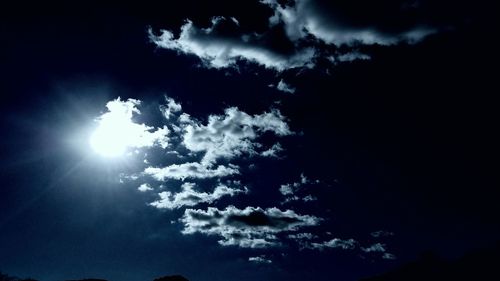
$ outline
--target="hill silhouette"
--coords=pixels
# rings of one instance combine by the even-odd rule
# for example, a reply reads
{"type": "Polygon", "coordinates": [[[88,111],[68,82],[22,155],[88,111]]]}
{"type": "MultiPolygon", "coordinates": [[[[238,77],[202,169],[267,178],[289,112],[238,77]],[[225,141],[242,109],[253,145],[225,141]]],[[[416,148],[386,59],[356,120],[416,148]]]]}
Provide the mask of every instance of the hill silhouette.
{"type": "MultiPolygon", "coordinates": [[[[473,251],[456,260],[449,261],[441,258],[431,252],[425,252],[416,261],[405,264],[391,271],[372,277],[362,279],[359,281],[420,281],[424,280],[429,281],[446,281],[450,280],[455,281],[496,280],[500,280],[500,273],[497,269],[497,264],[500,259],[500,243],[497,243],[493,248],[473,251]]],[[[152,281],[190,281],[181,275],[171,275],[157,278],[152,281]]],[[[29,278],[23,279],[7,275],[0,272],[0,281],[36,281],[36,279],[29,278]]],[[[79,280],[66,280],[69,281],[107,281],[103,279],[81,279],[79,280]]]]}
{"type": "Polygon", "coordinates": [[[23,279],[7,275],[8,274],[2,274],[4,273],[0,272],[0,281],[36,281],[35,279],[29,278],[23,279]]]}
{"type": "Polygon", "coordinates": [[[190,281],[184,277],[180,275],[173,275],[171,276],[166,276],[154,279],[154,281],[190,281]]]}
{"type": "Polygon", "coordinates": [[[449,280],[457,281],[490,280],[500,280],[500,274],[497,268],[498,261],[500,261],[500,243],[488,250],[480,250],[468,253],[461,258],[456,260],[450,261],[445,260],[430,252],[423,253],[417,261],[403,265],[392,271],[373,277],[362,279],[359,281],[420,281],[424,280],[429,281],[440,280],[438,281],[449,280]]]}

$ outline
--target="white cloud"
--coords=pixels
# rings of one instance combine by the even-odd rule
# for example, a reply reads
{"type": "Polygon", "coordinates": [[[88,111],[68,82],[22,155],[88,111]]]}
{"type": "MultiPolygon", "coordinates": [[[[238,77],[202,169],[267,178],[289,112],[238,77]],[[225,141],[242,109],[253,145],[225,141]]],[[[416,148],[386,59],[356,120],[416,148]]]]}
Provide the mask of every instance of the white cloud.
{"type": "Polygon", "coordinates": [[[189,19],[181,28],[181,32],[178,38],[174,38],[173,32],[166,30],[161,30],[161,34],[157,36],[150,29],[149,34],[150,40],[159,47],[177,51],[181,53],[195,55],[201,59],[207,67],[219,68],[234,67],[238,60],[245,60],[259,64],[265,67],[279,71],[297,67],[311,67],[315,51],[313,48],[304,48],[292,54],[288,54],[282,53],[272,50],[261,43],[263,35],[255,34],[223,35],[218,31],[223,24],[231,23],[233,26],[238,27],[239,23],[232,19],[228,20],[223,17],[213,17],[211,26],[207,28],[197,28],[189,19]]]}
{"type": "MultiPolygon", "coordinates": [[[[173,32],[169,30],[161,30],[157,36],[150,29],[149,34],[150,39],[157,47],[176,51],[182,54],[193,55],[199,58],[205,67],[218,68],[237,67],[239,61],[251,62],[280,72],[286,70],[296,68],[313,68],[318,57],[331,55],[322,51],[325,44],[334,47],[344,46],[353,49],[347,53],[334,56],[335,63],[363,59],[370,59],[369,55],[361,54],[353,50],[360,45],[392,45],[402,43],[417,43],[430,34],[437,32],[436,28],[421,24],[418,19],[402,22],[393,15],[398,14],[390,5],[378,5],[383,8],[371,12],[369,17],[364,18],[363,14],[353,10],[343,15],[342,4],[335,4],[331,7],[331,1],[307,0],[288,1],[288,4],[281,4],[273,0],[261,0],[260,2],[274,11],[268,19],[269,25],[268,29],[260,33],[252,32],[245,33],[241,30],[239,21],[234,18],[213,17],[210,26],[203,28],[195,25],[192,21],[188,20],[181,26],[179,36],[175,37],[173,32]],[[278,28],[284,28],[285,34],[278,40],[288,47],[281,49],[275,44],[269,44],[271,38],[277,36],[273,32],[278,28]],[[396,22],[387,25],[387,18],[391,20],[396,22]],[[395,26],[403,28],[395,30],[395,26]]],[[[293,88],[281,82],[277,88],[286,92],[294,92],[293,88]]]]}
{"type": "Polygon", "coordinates": [[[264,209],[256,207],[247,207],[244,209],[239,209],[233,206],[230,206],[223,210],[211,207],[206,210],[187,209],[184,214],[181,220],[185,226],[182,232],[186,234],[200,233],[208,235],[216,235],[223,238],[217,242],[222,245],[226,246],[233,245],[245,248],[262,248],[272,246],[279,245],[279,241],[277,235],[282,232],[288,232],[295,231],[303,227],[318,225],[321,219],[314,216],[306,215],[300,215],[291,210],[282,211],[276,208],[272,208],[264,209]]]}
{"type": "Polygon", "coordinates": [[[160,196],[160,200],[150,203],[150,205],[155,207],[159,209],[175,209],[180,208],[186,206],[194,206],[201,203],[212,203],[217,200],[224,196],[234,196],[240,193],[246,193],[248,190],[245,188],[231,188],[224,184],[218,184],[212,193],[202,192],[194,190],[196,183],[183,183],[181,192],[174,194],[168,191],[165,191],[158,194],[160,196]]]}
{"type": "Polygon", "coordinates": [[[160,109],[164,116],[167,120],[170,119],[171,116],[176,113],[182,111],[182,107],[180,103],[177,103],[174,99],[167,96],[165,96],[166,105],[164,105],[160,106],[160,109]]]}
{"type": "Polygon", "coordinates": [[[320,249],[321,250],[325,248],[338,248],[346,250],[350,250],[355,249],[358,244],[358,242],[353,239],[344,240],[337,238],[336,238],[320,243],[311,243],[310,248],[316,249],[320,249]]]}
{"type": "Polygon", "coordinates": [[[144,183],[142,184],[138,187],[138,189],[141,193],[142,192],[152,191],[153,189],[149,184],[145,183],[144,183]]]}
{"type": "Polygon", "coordinates": [[[268,259],[265,255],[260,255],[262,256],[250,257],[249,256],[248,261],[256,263],[272,264],[272,260],[268,259]]]}
{"type": "Polygon", "coordinates": [[[291,135],[291,132],[284,118],[278,110],[274,110],[257,115],[252,116],[234,107],[225,109],[225,115],[210,115],[206,126],[193,120],[188,116],[183,118],[187,124],[184,128],[185,133],[183,137],[183,143],[186,148],[194,152],[204,152],[205,154],[201,162],[206,165],[212,164],[219,158],[230,159],[241,154],[246,153],[251,155],[256,153],[254,149],[260,145],[253,141],[266,131],[270,131],[279,136],[291,135]]]}
{"type": "Polygon", "coordinates": [[[212,167],[204,165],[194,162],[189,162],[187,163],[179,164],[175,164],[168,166],[160,168],[156,167],[147,167],[144,171],[144,173],[150,175],[154,178],[159,181],[163,181],[167,179],[172,179],[183,180],[187,178],[201,179],[208,178],[220,177],[224,177],[236,174],[240,174],[237,166],[233,165],[226,166],[220,165],[212,168],[212,167]]]}
{"type": "Polygon", "coordinates": [[[271,147],[269,149],[262,152],[261,151],[261,156],[268,157],[278,157],[278,153],[282,152],[284,150],[281,145],[280,143],[276,143],[271,147]]]}

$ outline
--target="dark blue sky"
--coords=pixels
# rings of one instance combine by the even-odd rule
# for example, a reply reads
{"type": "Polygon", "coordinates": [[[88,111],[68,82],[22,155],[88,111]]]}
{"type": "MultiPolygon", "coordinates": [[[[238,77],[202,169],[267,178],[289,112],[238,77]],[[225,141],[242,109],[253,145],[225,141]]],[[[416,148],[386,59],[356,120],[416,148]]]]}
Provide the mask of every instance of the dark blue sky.
{"type": "Polygon", "coordinates": [[[498,60],[493,9],[479,2],[387,1],[371,5],[369,0],[345,5],[319,1],[255,1],[183,1],[179,3],[144,1],[139,4],[107,4],[79,1],[69,4],[29,4],[7,7],[0,12],[0,91],[1,95],[0,186],[0,271],[23,277],[33,277],[45,281],[95,277],[118,281],[149,280],[166,274],[181,274],[193,281],[224,280],[354,280],[396,267],[429,250],[446,257],[458,257],[470,249],[493,246],[500,234],[498,222],[497,122],[495,69],[498,60]],[[133,144],[140,152],[124,158],[105,158],[94,152],[88,142],[109,102],[120,98],[120,105],[130,104],[128,98],[142,101],[132,121],[157,129],[167,125],[169,146],[133,144]],[[162,180],[146,168],[166,168],[195,162],[176,179],[171,169],[162,180]],[[187,192],[183,184],[193,184],[196,195],[158,205],[162,191],[184,196],[187,192]],[[183,107],[165,119],[165,95],[183,107]],[[223,184],[236,194],[216,197],[215,188],[223,184]],[[264,152],[278,142],[283,150],[266,157],[264,152]],[[238,170],[234,174],[214,175],[216,167],[238,170]],[[140,184],[148,184],[153,190],[138,191],[140,184]],[[172,32],[172,37],[157,38],[163,31],[172,32]],[[225,109],[237,107],[233,115],[225,109]]]}

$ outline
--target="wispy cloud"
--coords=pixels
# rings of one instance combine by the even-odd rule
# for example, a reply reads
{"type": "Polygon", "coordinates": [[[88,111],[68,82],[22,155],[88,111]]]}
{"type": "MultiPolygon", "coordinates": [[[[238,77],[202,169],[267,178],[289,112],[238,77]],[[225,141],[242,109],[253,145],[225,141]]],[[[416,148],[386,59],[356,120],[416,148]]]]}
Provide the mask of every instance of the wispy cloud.
{"type": "Polygon", "coordinates": [[[226,166],[220,165],[213,167],[205,165],[195,162],[189,162],[187,163],[178,164],[174,164],[164,167],[147,167],[144,171],[145,174],[150,175],[154,178],[159,181],[163,181],[167,179],[185,180],[187,178],[199,179],[214,178],[220,178],[232,175],[239,174],[239,170],[237,166],[233,165],[226,166]]]}
{"type": "Polygon", "coordinates": [[[173,193],[166,191],[159,193],[160,199],[149,204],[159,209],[175,209],[187,206],[191,207],[201,203],[211,203],[225,196],[234,196],[241,193],[245,193],[249,191],[245,187],[239,188],[230,187],[224,184],[218,184],[215,188],[213,192],[203,192],[195,190],[196,184],[194,183],[183,183],[181,187],[183,189],[178,193],[173,193]]]}
{"type": "Polygon", "coordinates": [[[352,250],[356,248],[358,244],[358,242],[353,239],[350,239],[344,240],[337,238],[335,238],[328,241],[325,241],[320,243],[316,243],[314,242],[310,244],[310,247],[315,249],[319,249],[321,250],[325,248],[337,248],[345,250],[352,250]]]}
{"type": "Polygon", "coordinates": [[[259,255],[261,256],[250,257],[249,256],[248,261],[256,263],[265,264],[271,264],[272,262],[272,260],[268,258],[264,255],[259,255]]]}

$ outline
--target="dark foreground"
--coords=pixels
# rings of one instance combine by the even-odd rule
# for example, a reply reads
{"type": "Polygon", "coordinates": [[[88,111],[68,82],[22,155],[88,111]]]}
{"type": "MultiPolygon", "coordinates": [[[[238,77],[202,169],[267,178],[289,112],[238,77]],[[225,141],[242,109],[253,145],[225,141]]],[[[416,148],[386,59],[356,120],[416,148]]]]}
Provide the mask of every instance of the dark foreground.
{"type": "MultiPolygon", "coordinates": [[[[500,260],[500,243],[490,249],[471,252],[456,260],[447,260],[440,258],[432,253],[423,253],[420,258],[413,262],[406,264],[386,273],[376,276],[362,279],[361,281],[420,281],[424,280],[429,281],[438,280],[442,281],[446,280],[461,281],[470,280],[470,281],[493,280],[500,280],[500,272],[497,268],[500,260]]],[[[172,275],[154,279],[153,281],[190,281],[181,275],[172,275]]],[[[36,279],[28,278],[24,279],[10,276],[0,272],[0,281],[36,281],[36,279]]],[[[74,280],[66,280],[69,281],[108,281],[101,279],[93,279],[74,280]]]]}

